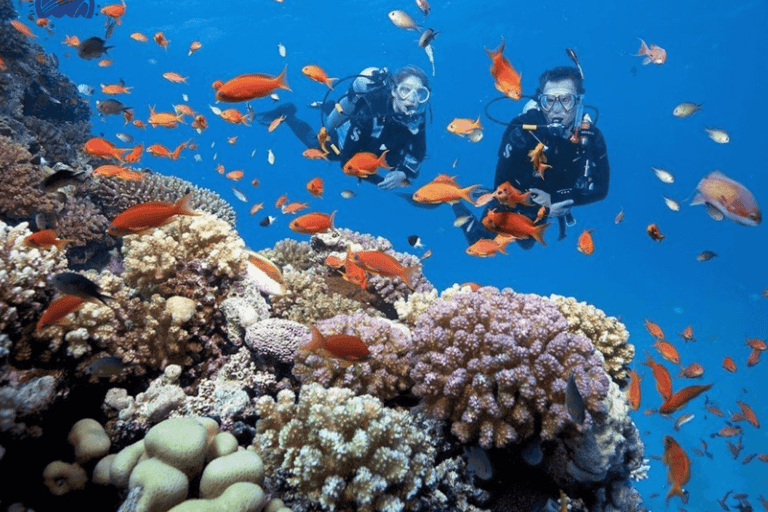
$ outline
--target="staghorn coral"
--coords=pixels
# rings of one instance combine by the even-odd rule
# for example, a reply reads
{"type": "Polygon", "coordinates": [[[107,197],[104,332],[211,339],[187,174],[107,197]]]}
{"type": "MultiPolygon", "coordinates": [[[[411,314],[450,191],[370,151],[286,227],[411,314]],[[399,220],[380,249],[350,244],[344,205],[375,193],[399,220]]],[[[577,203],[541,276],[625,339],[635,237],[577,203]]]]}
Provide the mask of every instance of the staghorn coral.
{"type": "Polygon", "coordinates": [[[214,191],[200,187],[190,182],[177,177],[155,174],[150,174],[140,181],[128,181],[113,177],[101,177],[93,182],[85,189],[85,193],[89,194],[105,216],[110,220],[128,208],[149,201],[158,201],[175,202],[189,190],[194,190],[192,206],[195,210],[209,213],[218,217],[234,227],[236,222],[236,214],[232,206],[214,191]]]}
{"type": "Polygon", "coordinates": [[[320,384],[308,384],[302,388],[297,403],[294,393],[286,390],[279,392],[276,401],[270,395],[257,399],[256,408],[260,418],[256,425],[257,433],[253,447],[262,458],[268,475],[280,469],[288,472],[288,482],[304,495],[320,504],[324,510],[344,512],[365,512],[399,510],[413,510],[420,495],[435,487],[438,477],[433,467],[436,454],[435,442],[419,428],[408,413],[385,408],[378,399],[368,396],[355,396],[351,390],[338,388],[324,389],[320,384]]]}
{"type": "Polygon", "coordinates": [[[565,408],[566,379],[573,373],[588,412],[596,421],[604,414],[603,400],[607,392],[609,379],[602,368],[602,358],[588,339],[567,332],[568,324],[553,304],[535,295],[517,294],[508,288],[502,291],[486,286],[475,292],[457,293],[449,300],[440,299],[424,314],[420,315],[412,332],[412,349],[408,357],[418,360],[411,373],[414,394],[423,397],[426,411],[442,419],[450,419],[452,432],[465,444],[477,439],[483,448],[499,447],[518,442],[536,433],[540,425],[542,439],[549,440],[573,423],[565,408]]]}
{"type": "Polygon", "coordinates": [[[368,347],[371,353],[368,359],[350,365],[345,361],[302,350],[297,351],[293,373],[302,383],[317,382],[326,387],[342,387],[350,389],[357,394],[368,394],[383,400],[391,399],[410,388],[412,384],[408,374],[412,366],[405,356],[410,344],[410,334],[405,327],[394,324],[388,320],[357,313],[350,315],[341,315],[316,323],[317,327],[323,335],[345,334],[359,337],[368,347]]]}
{"type": "Polygon", "coordinates": [[[371,316],[384,316],[381,312],[371,307],[363,305],[358,301],[347,298],[330,290],[326,280],[320,279],[314,271],[305,272],[291,272],[284,274],[285,294],[272,297],[272,308],[274,316],[302,323],[313,323],[319,320],[330,318],[339,314],[347,314],[362,310],[371,316]]]}
{"type": "Polygon", "coordinates": [[[231,280],[244,273],[247,261],[243,241],[230,225],[209,213],[196,216],[180,216],[171,223],[143,236],[124,236],[123,250],[125,270],[124,275],[126,282],[147,297],[158,292],[164,295],[180,295],[195,298],[211,294],[222,299],[231,280]]]}
{"type": "Polygon", "coordinates": [[[552,294],[548,299],[554,302],[569,324],[569,332],[589,338],[597,349],[603,354],[606,370],[613,380],[623,386],[628,380],[628,365],[633,360],[635,351],[634,345],[628,343],[629,333],[624,324],[614,317],[609,317],[601,310],[585,302],[578,302],[574,297],[566,297],[552,294]]]}

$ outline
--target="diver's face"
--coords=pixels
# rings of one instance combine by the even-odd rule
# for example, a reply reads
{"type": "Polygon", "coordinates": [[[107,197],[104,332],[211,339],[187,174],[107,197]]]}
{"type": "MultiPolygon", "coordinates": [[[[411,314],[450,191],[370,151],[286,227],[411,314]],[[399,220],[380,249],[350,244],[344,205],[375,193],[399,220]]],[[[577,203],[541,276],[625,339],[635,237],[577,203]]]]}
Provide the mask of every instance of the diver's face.
{"type": "MultiPolygon", "coordinates": [[[[575,119],[578,108],[578,101],[572,105],[569,111],[565,109],[562,102],[557,100],[549,111],[542,109],[548,124],[558,123],[568,128],[572,127],[575,119]]],[[[542,95],[562,98],[567,95],[577,95],[576,87],[572,79],[560,80],[562,81],[547,82],[542,91],[542,95]]]]}
{"type": "Polygon", "coordinates": [[[426,89],[425,85],[418,77],[411,75],[406,78],[399,83],[392,92],[393,100],[393,108],[396,113],[400,113],[408,115],[412,115],[417,113],[421,104],[419,99],[424,97],[418,93],[426,89]]]}

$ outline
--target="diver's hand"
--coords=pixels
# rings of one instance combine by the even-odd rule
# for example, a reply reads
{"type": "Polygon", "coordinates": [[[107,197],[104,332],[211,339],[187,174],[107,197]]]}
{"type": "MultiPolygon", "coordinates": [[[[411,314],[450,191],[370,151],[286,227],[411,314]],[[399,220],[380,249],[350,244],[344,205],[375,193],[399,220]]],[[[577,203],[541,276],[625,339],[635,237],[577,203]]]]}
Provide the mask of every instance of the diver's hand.
{"type": "Polygon", "coordinates": [[[384,178],[378,185],[379,188],[385,190],[390,190],[396,188],[402,181],[406,179],[406,172],[393,170],[388,173],[384,178]]]}
{"type": "Polygon", "coordinates": [[[548,215],[550,217],[558,217],[563,216],[570,212],[571,207],[575,201],[569,199],[567,200],[551,204],[548,215]]]}
{"type": "Polygon", "coordinates": [[[545,206],[550,209],[551,202],[551,198],[550,194],[540,189],[535,188],[531,188],[527,190],[530,194],[529,199],[534,203],[541,206],[545,206]]]}

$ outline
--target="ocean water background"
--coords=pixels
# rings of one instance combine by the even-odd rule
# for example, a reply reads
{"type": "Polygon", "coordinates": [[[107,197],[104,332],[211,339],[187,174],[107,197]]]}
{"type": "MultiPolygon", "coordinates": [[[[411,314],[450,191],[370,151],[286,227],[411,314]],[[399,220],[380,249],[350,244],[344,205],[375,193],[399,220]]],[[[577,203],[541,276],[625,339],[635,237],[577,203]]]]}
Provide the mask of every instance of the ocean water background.
{"type": "MultiPolygon", "coordinates": [[[[712,220],[701,206],[669,211],[661,196],[689,200],[699,180],[716,168],[750,188],[764,209],[768,203],[768,178],[759,151],[766,144],[765,125],[768,109],[763,85],[768,69],[762,35],[768,28],[768,4],[762,1],[720,2],[573,2],[511,3],[505,0],[432,1],[432,13],[425,19],[412,0],[332,1],[294,0],[151,2],[129,0],[127,13],[109,41],[113,66],[101,69],[61,43],[65,35],[104,36],[104,17],[54,20],[55,36],[34,28],[44,49],[59,56],[60,68],[71,80],[98,88],[90,100],[103,99],[97,84],[124,81],[134,90],[116,98],[135,108],[136,118],[147,120],[149,104],[167,112],[188,93],[190,106],[207,116],[210,128],[198,136],[187,124],[172,130],[124,127],[122,117],[93,118],[93,131],[125,147],[114,135],[125,130],[146,146],[157,141],[170,147],[194,137],[202,163],[185,150],[176,162],[144,155],[141,165],[216,190],[237,208],[239,233],[255,251],[284,238],[309,239],[287,229],[291,217],[280,214],[273,202],[285,192],[292,201],[310,202],[311,211],[336,212],[336,225],[390,239],[396,250],[422,254],[427,247],[434,255],[423,262],[425,275],[438,289],[469,281],[527,292],[575,296],[623,319],[638,352],[633,367],[643,374],[643,403],[634,418],[645,439],[647,455],[662,455],[662,436],[672,433],[693,460],[688,510],[716,510],[716,500],[731,489],[754,497],[768,488],[766,465],[756,459],[744,466],[740,461],[747,453],[768,452],[766,432],[743,423],[745,451],[734,461],[723,438],[710,438],[726,421],[705,412],[701,396],[681,411],[695,413],[695,419],[675,433],[670,419],[641,412],[661,405],[649,370],[640,364],[647,350],[660,360],[642,323],[647,318],[659,324],[680,350],[684,366],[696,361],[707,369],[701,383],[715,383],[708,396],[727,412],[738,412],[737,398],[750,404],[765,424],[768,420],[766,361],[747,369],[745,337],[768,339],[768,299],[761,296],[768,283],[765,261],[768,240],[764,224],[756,228],[712,220]],[[575,48],[585,71],[586,103],[599,107],[599,126],[607,139],[612,173],[609,196],[602,202],[573,210],[578,224],[558,243],[556,224],[546,234],[547,245],[524,252],[510,245],[508,255],[480,259],[465,255],[466,244],[449,207],[418,209],[396,196],[342,174],[337,163],[305,160],[302,146],[284,125],[271,134],[263,126],[233,126],[213,116],[207,105],[214,105],[213,81],[253,72],[276,74],[287,64],[291,92],[278,91],[282,101],[296,102],[300,116],[319,129],[319,112],[306,104],[323,98],[328,89],[300,74],[304,64],[319,64],[333,77],[351,76],[367,66],[399,67],[410,63],[432,71],[426,55],[417,45],[418,33],[395,27],[386,16],[393,9],[404,9],[423,25],[441,31],[434,42],[436,76],[430,76],[433,118],[427,129],[428,151],[417,186],[440,173],[457,175],[459,183],[492,185],[502,127],[482,116],[485,138],[474,145],[445,131],[454,117],[476,118],[498,93],[494,88],[485,51],[506,40],[505,54],[523,76],[523,93],[532,93],[544,68],[570,63],[563,49],[575,48]],[[641,65],[638,37],[666,48],[669,57],[664,65],[641,65]],[[582,229],[594,229],[595,253],[588,257],[576,251],[576,240],[582,229]],[[704,104],[702,110],[686,120],[671,116],[672,108],[683,100],[704,104]],[[732,136],[729,145],[716,144],[705,135],[704,126],[724,127],[732,136]],[[318,200],[305,191],[305,183],[318,175],[325,181],[325,194],[318,200]],[[246,172],[237,184],[214,171],[217,163],[246,172]],[[656,179],[650,166],[667,167],[677,178],[672,185],[656,179]],[[667,237],[660,243],[650,240],[644,229],[654,221],[667,237]],[[189,77],[188,84],[171,84],[161,76],[169,70],[189,77]],[[702,438],[708,443],[714,460],[693,455],[702,438]],[[161,29],[171,42],[165,51],[150,40],[161,29]],[[725,354],[735,358],[739,371],[730,374],[721,367],[725,354]],[[685,344],[677,334],[691,324],[697,342],[685,344]],[[720,255],[707,263],[695,261],[702,249],[720,255]],[[419,234],[426,248],[410,248],[406,237],[419,234]],[[145,45],[128,38],[136,30],[149,36],[145,45]],[[189,43],[199,39],[204,48],[188,57],[189,43]],[[278,218],[271,227],[257,225],[267,213],[278,218]],[[231,190],[233,185],[245,193],[250,202],[239,202],[231,190]],[[263,201],[265,209],[250,217],[250,205],[263,201]],[[627,219],[617,226],[613,219],[623,207],[627,219]],[[343,188],[357,192],[353,199],[340,198],[343,188]],[[278,54],[278,42],[288,48],[285,59],[278,54]],[[267,149],[275,153],[275,165],[267,163],[267,149]],[[237,144],[229,145],[225,137],[238,135],[237,144]],[[262,182],[256,189],[249,184],[254,177],[262,182]]],[[[664,506],[666,467],[652,459],[649,479],[638,484],[651,511],[664,506]]],[[[509,100],[492,105],[493,117],[512,119],[523,105],[509,100]]],[[[271,98],[252,101],[255,111],[274,108],[271,98]]],[[[696,383],[674,378],[674,389],[696,383]]],[[[332,99],[346,90],[348,82],[330,94],[332,99]]],[[[24,16],[32,4],[21,4],[24,16]]],[[[679,371],[666,362],[673,376],[679,371]]]]}

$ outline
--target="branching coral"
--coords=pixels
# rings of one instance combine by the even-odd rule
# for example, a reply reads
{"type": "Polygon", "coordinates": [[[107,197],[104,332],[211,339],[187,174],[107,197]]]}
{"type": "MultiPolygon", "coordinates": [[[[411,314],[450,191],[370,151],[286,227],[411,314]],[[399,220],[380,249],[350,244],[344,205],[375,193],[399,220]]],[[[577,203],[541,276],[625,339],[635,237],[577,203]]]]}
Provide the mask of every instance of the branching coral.
{"type": "Polygon", "coordinates": [[[602,401],[606,395],[609,380],[602,367],[602,357],[587,338],[567,332],[568,324],[552,303],[534,295],[517,294],[508,288],[502,291],[486,286],[475,292],[455,294],[450,300],[439,299],[421,316],[412,332],[412,350],[410,356],[418,361],[411,373],[415,394],[424,398],[426,411],[442,419],[450,419],[452,432],[465,444],[477,439],[482,447],[498,447],[517,442],[537,432],[539,422],[541,439],[550,439],[573,422],[565,408],[566,380],[573,375],[589,413],[599,418],[604,414],[602,401]]]}
{"type": "Polygon", "coordinates": [[[351,389],[357,394],[370,394],[382,400],[390,399],[409,389],[412,383],[408,375],[411,365],[405,356],[410,344],[410,334],[405,327],[394,324],[389,320],[371,317],[361,313],[350,315],[341,315],[316,323],[317,328],[326,336],[333,334],[345,334],[359,337],[367,346],[371,353],[368,359],[350,365],[345,361],[302,350],[297,352],[293,373],[302,382],[317,382],[326,387],[343,387],[351,389]]]}
{"type": "Polygon", "coordinates": [[[435,486],[437,478],[434,469],[435,447],[428,436],[419,429],[408,413],[385,408],[378,399],[368,396],[355,396],[351,390],[336,388],[325,389],[316,383],[303,386],[297,404],[294,393],[286,390],[278,393],[277,401],[268,396],[260,397],[256,406],[261,419],[256,423],[257,433],[253,448],[261,455],[268,474],[280,469],[289,471],[288,481],[304,495],[320,503],[324,510],[350,512],[392,511],[410,509],[420,494],[435,486]]]}
{"type": "Polygon", "coordinates": [[[318,264],[317,258],[313,256],[309,243],[297,241],[292,239],[285,239],[275,243],[274,247],[261,250],[258,253],[265,257],[281,268],[288,266],[292,267],[294,271],[304,271],[318,264]]]}
{"type": "Polygon", "coordinates": [[[628,342],[629,334],[624,324],[614,317],[609,317],[601,310],[585,302],[578,302],[575,298],[559,296],[553,294],[548,299],[554,302],[569,324],[569,332],[587,337],[592,341],[595,347],[603,354],[606,370],[613,380],[622,385],[628,380],[628,365],[634,359],[635,347],[628,342]]]}
{"type": "Polygon", "coordinates": [[[7,137],[0,135],[0,178],[2,185],[0,189],[0,217],[8,219],[30,219],[39,213],[58,212],[62,206],[55,198],[53,194],[46,194],[37,188],[45,176],[40,166],[29,163],[31,156],[27,150],[7,137]]]}

